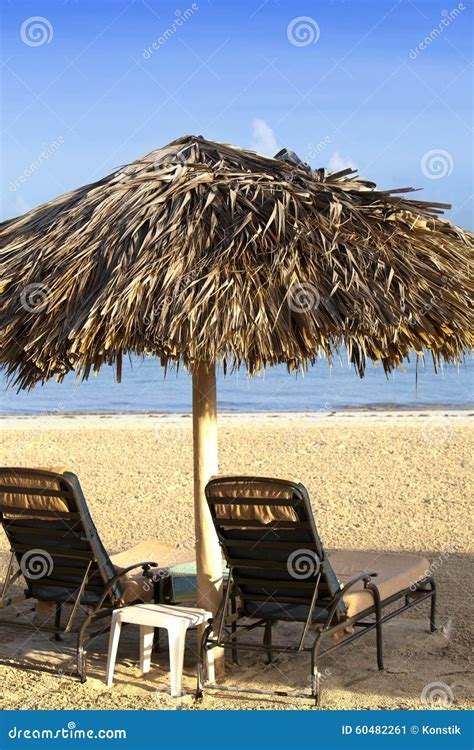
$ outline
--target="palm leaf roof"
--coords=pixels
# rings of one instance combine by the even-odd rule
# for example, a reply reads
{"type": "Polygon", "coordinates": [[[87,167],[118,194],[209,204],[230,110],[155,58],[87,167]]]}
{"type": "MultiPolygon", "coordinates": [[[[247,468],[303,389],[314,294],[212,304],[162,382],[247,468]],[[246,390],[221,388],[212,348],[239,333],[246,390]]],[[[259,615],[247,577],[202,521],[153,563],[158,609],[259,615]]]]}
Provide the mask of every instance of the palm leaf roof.
{"type": "Polygon", "coordinates": [[[324,170],[312,170],[288,150],[272,158],[232,146],[208,141],[198,136],[186,136],[150,153],[98,181],[58,197],[0,226],[4,276],[1,315],[3,335],[0,362],[21,389],[74,370],[84,378],[105,363],[116,364],[119,379],[123,354],[156,354],[164,363],[222,362],[224,367],[244,365],[250,374],[270,364],[285,363],[291,368],[303,368],[343,346],[361,376],[369,360],[380,362],[388,373],[410,354],[430,350],[435,361],[458,362],[472,345],[470,306],[472,295],[469,268],[474,236],[439,217],[446,205],[419,201],[407,189],[381,190],[349,169],[328,175],[324,170]]]}

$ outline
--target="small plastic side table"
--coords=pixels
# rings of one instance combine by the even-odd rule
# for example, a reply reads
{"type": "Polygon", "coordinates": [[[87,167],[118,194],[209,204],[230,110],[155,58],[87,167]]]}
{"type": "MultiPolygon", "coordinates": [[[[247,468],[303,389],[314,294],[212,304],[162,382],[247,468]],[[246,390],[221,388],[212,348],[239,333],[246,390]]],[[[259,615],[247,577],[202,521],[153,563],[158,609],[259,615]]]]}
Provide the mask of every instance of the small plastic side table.
{"type": "MultiPolygon", "coordinates": [[[[212,616],[211,612],[196,608],[146,603],[119,608],[113,611],[110,631],[106,680],[107,686],[111,686],[113,682],[113,676],[122,623],[128,623],[140,625],[140,665],[142,673],[149,673],[150,667],[154,632],[154,628],[164,628],[168,631],[171,687],[170,692],[172,696],[177,697],[181,696],[182,688],[182,678],[186,633],[188,628],[206,624],[212,616]]],[[[212,649],[207,652],[209,676],[214,682],[212,649]]]]}

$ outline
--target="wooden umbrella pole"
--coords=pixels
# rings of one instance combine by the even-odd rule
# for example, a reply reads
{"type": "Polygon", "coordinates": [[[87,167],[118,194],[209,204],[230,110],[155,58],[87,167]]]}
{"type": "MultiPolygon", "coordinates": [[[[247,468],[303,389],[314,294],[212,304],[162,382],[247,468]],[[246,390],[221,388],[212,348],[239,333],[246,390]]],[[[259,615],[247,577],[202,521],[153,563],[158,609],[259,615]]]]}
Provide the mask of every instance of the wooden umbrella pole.
{"type": "MultiPolygon", "coordinates": [[[[197,578],[198,597],[197,602],[198,606],[211,611],[215,616],[222,598],[222,561],[220,548],[205,496],[205,487],[211,476],[217,474],[218,468],[216,377],[215,366],[197,362],[193,367],[192,377],[193,391],[193,442],[194,464],[194,496],[197,578]]],[[[224,667],[223,651],[219,649],[215,654],[216,672],[222,675],[224,667]]]]}

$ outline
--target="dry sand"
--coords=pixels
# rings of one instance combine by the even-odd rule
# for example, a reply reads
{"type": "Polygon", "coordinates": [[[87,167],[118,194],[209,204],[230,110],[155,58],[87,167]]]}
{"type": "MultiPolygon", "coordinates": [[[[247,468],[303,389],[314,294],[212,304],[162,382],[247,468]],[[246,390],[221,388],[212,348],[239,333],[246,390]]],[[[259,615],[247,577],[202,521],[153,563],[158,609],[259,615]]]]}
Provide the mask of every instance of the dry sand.
{"type": "MultiPolygon", "coordinates": [[[[330,709],[374,708],[419,708],[422,689],[433,683],[443,683],[454,697],[453,709],[470,706],[469,671],[472,580],[470,509],[470,465],[472,453],[472,430],[467,412],[353,413],[344,415],[224,416],[220,418],[220,471],[300,478],[310,492],[325,546],[374,551],[412,551],[428,556],[439,585],[439,633],[428,633],[428,605],[424,604],[385,625],[385,672],[377,673],[373,634],[323,659],[321,666],[324,678],[323,707],[330,709]]],[[[2,463],[11,466],[68,466],[79,475],[95,521],[109,552],[116,552],[152,535],[168,542],[193,544],[191,418],[149,416],[26,417],[2,419],[2,463]]],[[[138,638],[133,628],[121,640],[114,687],[108,690],[104,683],[106,638],[99,639],[90,653],[88,682],[82,687],[74,677],[60,674],[73,654],[74,641],[70,637],[57,644],[38,632],[18,631],[0,627],[0,668],[4,708],[81,709],[185,708],[214,709],[311,708],[310,702],[212,694],[196,705],[191,695],[173,700],[163,692],[168,680],[166,647],[156,657],[150,674],[142,678],[138,666],[138,638]]],[[[246,655],[240,668],[229,667],[226,683],[277,689],[300,689],[308,686],[308,656],[288,657],[267,668],[261,657],[246,655]]],[[[189,634],[184,681],[189,692],[194,688],[194,633],[189,634]]],[[[6,538],[1,537],[1,560],[7,559],[6,538]]],[[[285,636],[295,637],[294,626],[287,624],[285,636]]]]}

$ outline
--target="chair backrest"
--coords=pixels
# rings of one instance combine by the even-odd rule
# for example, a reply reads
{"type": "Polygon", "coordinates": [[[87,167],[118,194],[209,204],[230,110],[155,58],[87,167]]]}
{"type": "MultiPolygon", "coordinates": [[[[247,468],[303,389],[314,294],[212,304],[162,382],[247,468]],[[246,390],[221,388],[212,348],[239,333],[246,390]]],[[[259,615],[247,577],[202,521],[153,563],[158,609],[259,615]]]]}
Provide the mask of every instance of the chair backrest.
{"type": "MultiPolygon", "coordinates": [[[[311,603],[315,604],[315,612],[325,613],[330,600],[340,588],[340,584],[321,543],[317,530],[307,490],[301,483],[286,480],[258,477],[233,476],[212,478],[206,487],[206,497],[223,552],[232,571],[233,580],[238,589],[245,615],[267,616],[271,611],[278,620],[278,613],[299,621],[305,621],[311,603]],[[317,598],[313,598],[319,575],[317,598]]],[[[336,616],[344,616],[345,604],[341,601],[336,616]]]]}
{"type": "MultiPolygon", "coordinates": [[[[87,582],[81,596],[81,604],[94,604],[103,592],[105,584],[115,575],[114,567],[100,539],[91,517],[77,476],[70,471],[20,468],[0,468],[0,519],[26,583],[29,594],[34,598],[45,601],[74,602],[78,595],[82,583],[87,573],[87,582]]],[[[118,585],[111,593],[111,600],[117,599],[123,593],[118,585]]]]}

